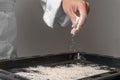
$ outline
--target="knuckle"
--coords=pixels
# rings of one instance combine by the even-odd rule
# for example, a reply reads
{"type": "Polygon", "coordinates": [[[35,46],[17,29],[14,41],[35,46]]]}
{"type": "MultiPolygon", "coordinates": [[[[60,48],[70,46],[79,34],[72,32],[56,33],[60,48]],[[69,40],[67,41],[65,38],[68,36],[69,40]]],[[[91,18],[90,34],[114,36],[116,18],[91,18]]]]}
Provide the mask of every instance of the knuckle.
{"type": "Polygon", "coordinates": [[[65,12],[67,14],[69,14],[69,11],[66,7],[65,12]]]}
{"type": "Polygon", "coordinates": [[[83,0],[82,3],[84,5],[86,5],[86,1],[83,0]]]}
{"type": "Polygon", "coordinates": [[[69,14],[69,10],[65,8],[64,11],[68,16],[69,14]]]}
{"type": "Polygon", "coordinates": [[[86,2],[87,7],[89,8],[90,7],[90,3],[88,2],[86,2]]]}

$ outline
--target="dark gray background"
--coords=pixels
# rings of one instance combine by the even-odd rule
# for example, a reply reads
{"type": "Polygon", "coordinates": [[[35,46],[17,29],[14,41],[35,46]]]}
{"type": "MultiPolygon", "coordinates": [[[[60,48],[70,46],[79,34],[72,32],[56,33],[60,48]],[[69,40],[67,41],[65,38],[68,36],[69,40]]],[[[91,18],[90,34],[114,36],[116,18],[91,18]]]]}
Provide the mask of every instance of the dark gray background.
{"type": "MultiPolygon", "coordinates": [[[[43,11],[40,4],[40,0],[17,0],[16,9],[17,22],[18,30],[18,56],[28,56],[39,55],[56,54],[64,52],[72,52],[69,50],[69,46],[71,43],[70,26],[64,27],[64,28],[57,25],[56,26],[54,29],[52,29],[46,26],[42,19],[43,11]]],[[[120,0],[89,0],[89,1],[91,5],[91,10],[87,21],[84,27],[80,33],[75,39],[77,45],[76,45],[80,51],[86,51],[84,52],[94,53],[111,56],[120,57],[120,0]]]]}

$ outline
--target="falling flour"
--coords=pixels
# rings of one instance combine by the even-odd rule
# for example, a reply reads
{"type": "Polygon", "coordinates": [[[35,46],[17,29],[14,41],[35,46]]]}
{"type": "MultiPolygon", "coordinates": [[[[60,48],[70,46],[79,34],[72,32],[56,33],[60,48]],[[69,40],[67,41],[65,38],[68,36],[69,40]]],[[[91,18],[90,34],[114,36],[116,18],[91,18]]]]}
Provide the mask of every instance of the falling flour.
{"type": "Polygon", "coordinates": [[[77,48],[76,47],[77,43],[74,38],[73,36],[71,39],[71,42],[69,46],[69,51],[73,52],[77,52],[77,48]]]}
{"type": "Polygon", "coordinates": [[[80,64],[70,64],[70,65],[69,67],[65,66],[48,67],[42,66],[32,67],[26,68],[12,69],[11,71],[15,73],[15,74],[20,76],[23,77],[27,78],[31,80],[75,80],[80,79],[91,76],[104,73],[109,72],[109,70],[100,69],[100,67],[96,66],[97,67],[93,66],[95,67],[89,66],[84,66],[80,64]]]}

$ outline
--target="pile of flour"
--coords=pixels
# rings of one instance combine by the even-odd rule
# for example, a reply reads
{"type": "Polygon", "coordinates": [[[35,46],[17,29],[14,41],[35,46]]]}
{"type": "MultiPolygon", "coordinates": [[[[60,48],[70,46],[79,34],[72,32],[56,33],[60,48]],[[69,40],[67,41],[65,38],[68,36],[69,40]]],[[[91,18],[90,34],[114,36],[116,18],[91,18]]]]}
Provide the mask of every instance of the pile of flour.
{"type": "Polygon", "coordinates": [[[91,76],[104,73],[109,72],[109,70],[103,70],[99,68],[101,67],[99,67],[83,66],[79,64],[75,65],[77,64],[70,64],[70,65],[69,67],[65,66],[48,67],[42,66],[32,67],[26,68],[12,69],[12,73],[13,72],[17,75],[28,78],[28,79],[33,80],[75,80],[80,79],[91,76]]]}

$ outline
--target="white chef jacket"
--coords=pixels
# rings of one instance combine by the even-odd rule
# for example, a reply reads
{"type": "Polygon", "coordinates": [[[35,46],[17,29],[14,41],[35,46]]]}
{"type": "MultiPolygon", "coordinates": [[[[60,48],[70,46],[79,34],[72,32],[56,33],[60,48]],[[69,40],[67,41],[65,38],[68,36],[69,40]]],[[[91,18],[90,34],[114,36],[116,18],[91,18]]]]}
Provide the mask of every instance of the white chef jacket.
{"type": "Polygon", "coordinates": [[[64,12],[61,4],[62,2],[62,0],[40,0],[41,2],[41,4],[43,8],[44,12],[43,19],[48,26],[52,28],[55,26],[53,25],[57,23],[60,24],[61,26],[65,26],[69,24],[70,22],[71,24],[70,19],[64,12]]]}
{"type": "Polygon", "coordinates": [[[9,59],[13,57],[14,56],[16,56],[16,43],[15,45],[17,31],[16,26],[15,11],[15,0],[0,0],[0,59],[9,59]]]}

